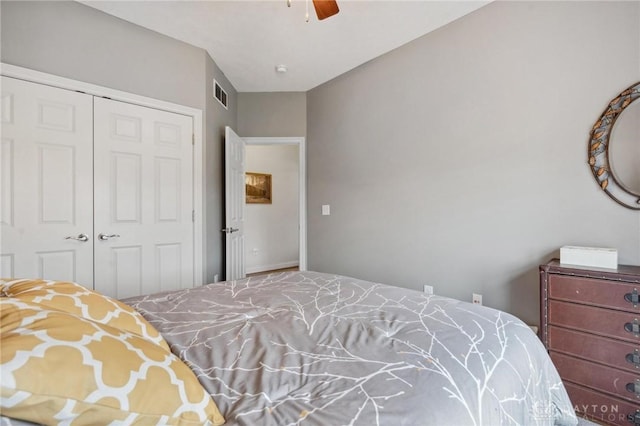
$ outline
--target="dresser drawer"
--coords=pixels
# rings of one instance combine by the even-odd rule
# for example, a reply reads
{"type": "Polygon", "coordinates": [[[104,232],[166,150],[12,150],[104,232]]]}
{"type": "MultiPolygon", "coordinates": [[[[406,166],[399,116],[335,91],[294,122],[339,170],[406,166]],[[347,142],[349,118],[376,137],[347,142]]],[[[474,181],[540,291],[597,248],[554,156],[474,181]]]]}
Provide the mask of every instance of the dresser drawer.
{"type": "Polygon", "coordinates": [[[570,354],[588,360],[631,372],[640,372],[640,369],[636,365],[640,366],[640,344],[633,344],[621,341],[606,338],[552,326],[549,329],[548,350],[553,351],[562,352],[566,354],[570,354]],[[638,363],[633,363],[634,354],[636,354],[638,363]]]}
{"type": "Polygon", "coordinates": [[[637,303],[638,292],[640,285],[620,283],[614,281],[602,280],[581,277],[558,275],[549,275],[549,293],[548,297],[554,299],[587,304],[632,312],[640,312],[640,304],[637,303]]]}
{"type": "Polygon", "coordinates": [[[623,339],[632,342],[640,343],[640,315],[624,312],[610,310],[601,308],[564,302],[553,300],[549,300],[548,309],[549,324],[580,330],[609,337],[623,339]],[[634,321],[637,323],[636,332],[626,330],[625,327],[633,328],[634,321]]]}
{"type": "Polygon", "coordinates": [[[630,415],[634,415],[636,411],[640,409],[640,404],[636,404],[595,392],[584,387],[567,382],[565,387],[573,405],[575,410],[588,420],[615,425],[628,426],[634,423],[630,423],[627,418],[630,415]]]}
{"type": "Polygon", "coordinates": [[[558,353],[552,351],[550,354],[552,360],[563,380],[566,380],[611,394],[613,396],[625,399],[633,403],[640,403],[640,372],[636,374],[608,367],[558,353]]]}

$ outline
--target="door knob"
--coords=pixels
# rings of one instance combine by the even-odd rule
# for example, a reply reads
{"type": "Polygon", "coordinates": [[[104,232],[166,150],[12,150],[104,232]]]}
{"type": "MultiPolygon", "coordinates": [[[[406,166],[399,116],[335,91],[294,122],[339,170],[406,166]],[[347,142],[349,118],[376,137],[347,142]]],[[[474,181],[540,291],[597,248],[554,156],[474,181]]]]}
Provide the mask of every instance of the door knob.
{"type": "Polygon", "coordinates": [[[89,238],[87,234],[82,233],[77,236],[68,236],[63,239],[71,239],[76,240],[82,242],[87,242],[89,238]]]}
{"type": "Polygon", "coordinates": [[[229,227],[231,228],[225,228],[221,229],[221,232],[230,233],[236,232],[240,230],[237,228],[229,227]]]}
{"type": "Polygon", "coordinates": [[[118,234],[105,234],[101,233],[98,235],[98,239],[102,241],[106,241],[110,239],[111,238],[116,238],[121,236],[118,234]]]}

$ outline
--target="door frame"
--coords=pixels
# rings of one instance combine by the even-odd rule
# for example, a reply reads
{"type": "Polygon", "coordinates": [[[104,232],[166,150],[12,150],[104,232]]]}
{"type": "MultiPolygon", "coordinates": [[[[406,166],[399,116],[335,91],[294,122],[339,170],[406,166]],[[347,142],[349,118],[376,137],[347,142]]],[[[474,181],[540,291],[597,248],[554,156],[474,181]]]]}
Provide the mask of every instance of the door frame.
{"type": "Polygon", "coordinates": [[[297,145],[299,152],[299,201],[299,271],[307,271],[307,214],[306,191],[306,143],[304,137],[243,137],[246,145],[254,145],[258,146],[273,145],[297,145]]]}
{"type": "Polygon", "coordinates": [[[23,80],[69,90],[82,92],[90,95],[107,98],[132,104],[166,111],[192,117],[193,121],[193,178],[194,242],[194,287],[202,285],[205,281],[204,259],[205,247],[204,233],[206,228],[206,218],[204,217],[203,192],[204,185],[203,124],[202,110],[152,98],[67,78],[26,68],[0,62],[0,74],[7,77],[11,77],[23,80]],[[197,161],[198,157],[202,161],[197,161]]]}

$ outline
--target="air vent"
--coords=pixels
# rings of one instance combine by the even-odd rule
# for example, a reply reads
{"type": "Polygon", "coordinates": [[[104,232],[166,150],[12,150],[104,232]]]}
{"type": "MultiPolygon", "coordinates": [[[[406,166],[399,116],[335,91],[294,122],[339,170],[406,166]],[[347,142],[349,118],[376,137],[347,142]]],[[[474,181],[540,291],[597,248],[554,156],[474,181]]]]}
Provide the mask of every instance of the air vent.
{"type": "Polygon", "coordinates": [[[228,108],[228,100],[226,91],[223,90],[219,83],[215,80],[214,81],[214,97],[219,101],[222,106],[226,109],[228,108]]]}

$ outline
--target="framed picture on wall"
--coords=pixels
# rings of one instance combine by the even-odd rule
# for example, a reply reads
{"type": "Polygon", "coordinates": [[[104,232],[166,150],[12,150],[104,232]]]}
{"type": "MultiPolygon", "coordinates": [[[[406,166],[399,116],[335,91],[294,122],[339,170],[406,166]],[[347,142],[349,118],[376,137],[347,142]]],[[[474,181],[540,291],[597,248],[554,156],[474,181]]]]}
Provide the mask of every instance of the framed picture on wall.
{"type": "Polygon", "coordinates": [[[270,174],[246,172],[245,180],[246,196],[246,203],[248,204],[252,203],[261,204],[272,204],[272,175],[270,174]]]}

